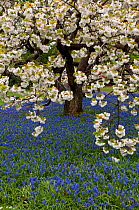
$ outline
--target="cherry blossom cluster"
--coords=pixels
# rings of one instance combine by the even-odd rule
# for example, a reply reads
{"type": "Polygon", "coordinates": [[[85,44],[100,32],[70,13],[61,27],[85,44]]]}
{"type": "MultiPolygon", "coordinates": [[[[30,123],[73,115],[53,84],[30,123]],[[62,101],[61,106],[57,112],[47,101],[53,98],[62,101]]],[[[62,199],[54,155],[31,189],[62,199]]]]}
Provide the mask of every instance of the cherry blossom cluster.
{"type": "Polygon", "coordinates": [[[78,84],[82,84],[83,82],[87,80],[87,77],[84,72],[78,71],[74,73],[76,83],[78,84]]]}
{"type": "MultiPolygon", "coordinates": [[[[117,96],[117,100],[119,111],[130,111],[133,116],[138,114],[136,107],[139,105],[139,97],[133,97],[132,101],[128,102],[127,105],[121,104],[129,99],[129,93],[135,94],[139,87],[139,60],[138,56],[139,32],[138,14],[139,10],[139,5],[137,1],[133,0],[126,0],[123,2],[114,0],[109,3],[96,2],[91,0],[80,0],[74,1],[58,0],[53,0],[50,5],[46,5],[45,1],[36,0],[32,3],[28,2],[22,4],[15,2],[15,4],[4,4],[4,0],[1,3],[0,28],[0,93],[5,102],[10,102],[11,98],[7,95],[8,91],[19,93],[22,97],[19,99],[13,98],[11,103],[19,109],[24,102],[28,100],[34,104],[34,111],[29,113],[27,117],[35,122],[45,123],[45,119],[36,113],[44,108],[40,103],[46,98],[50,98],[53,102],[62,103],[73,100],[76,92],[74,88],[82,87],[85,92],[85,97],[92,98],[91,103],[92,107],[97,104],[103,107],[108,105],[105,95],[101,93],[94,98],[92,93],[97,90],[105,87],[106,85],[111,84],[113,89],[113,94],[117,96]],[[14,74],[21,80],[20,84],[9,86],[10,75],[14,74]],[[68,89],[65,88],[65,83],[68,83],[68,89]]],[[[122,155],[131,154],[135,151],[135,146],[138,141],[138,137],[130,139],[124,138],[126,134],[125,128],[118,123],[115,133],[118,139],[110,139],[109,134],[109,129],[103,125],[103,122],[109,120],[110,114],[105,112],[97,115],[94,124],[95,130],[96,144],[103,147],[103,152],[108,153],[110,146],[119,150],[122,155]]],[[[38,126],[32,134],[37,137],[43,130],[42,126],[38,126]]],[[[134,126],[138,131],[138,123],[134,126]]]]}
{"type": "MultiPolygon", "coordinates": [[[[97,118],[94,121],[94,128],[97,130],[94,133],[96,137],[96,145],[104,147],[103,148],[103,152],[107,154],[109,153],[110,148],[113,148],[120,151],[120,153],[123,157],[127,155],[128,154],[132,155],[136,150],[135,146],[138,142],[139,144],[139,139],[138,137],[128,138],[122,138],[126,136],[125,131],[125,129],[123,125],[118,125],[117,129],[115,129],[115,136],[118,138],[111,138],[109,134],[109,128],[107,127],[103,127],[103,121],[106,120],[106,121],[110,119],[110,113],[103,112],[105,113],[101,114],[97,114],[97,118]]],[[[139,129],[139,124],[136,124],[135,126],[138,131],[139,129]]]]}

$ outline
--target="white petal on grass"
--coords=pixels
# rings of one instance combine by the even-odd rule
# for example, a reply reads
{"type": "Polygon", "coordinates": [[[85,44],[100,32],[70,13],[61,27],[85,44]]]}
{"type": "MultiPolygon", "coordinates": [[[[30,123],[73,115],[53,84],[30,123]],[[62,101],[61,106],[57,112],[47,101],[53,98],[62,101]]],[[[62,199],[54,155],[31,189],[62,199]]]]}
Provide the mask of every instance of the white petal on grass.
{"type": "Polygon", "coordinates": [[[124,126],[120,125],[117,126],[119,127],[115,130],[115,134],[120,138],[123,138],[121,137],[125,136],[125,131],[124,126]]]}
{"type": "Polygon", "coordinates": [[[107,105],[107,101],[104,101],[100,100],[99,102],[99,106],[103,107],[107,105]]]}
{"type": "Polygon", "coordinates": [[[92,99],[91,104],[93,106],[97,105],[97,100],[96,99],[92,99]]]}
{"type": "Polygon", "coordinates": [[[120,162],[120,159],[113,157],[112,156],[112,161],[118,163],[120,162]]]}
{"type": "Polygon", "coordinates": [[[122,111],[128,111],[127,107],[124,105],[123,105],[120,107],[122,111]]]}
{"type": "Polygon", "coordinates": [[[43,132],[43,127],[39,126],[37,127],[36,127],[34,132],[31,134],[36,137],[43,132]]]}
{"type": "Polygon", "coordinates": [[[105,97],[105,95],[103,94],[98,94],[96,97],[97,100],[103,100],[105,97]]]}
{"type": "Polygon", "coordinates": [[[135,110],[131,110],[131,114],[134,116],[138,115],[137,114],[137,110],[133,109],[135,110]]]}
{"type": "Polygon", "coordinates": [[[134,126],[138,131],[139,129],[139,124],[134,124],[134,126]]]}
{"type": "Polygon", "coordinates": [[[103,152],[106,154],[110,153],[109,152],[108,148],[104,147],[103,148],[103,152]]]}

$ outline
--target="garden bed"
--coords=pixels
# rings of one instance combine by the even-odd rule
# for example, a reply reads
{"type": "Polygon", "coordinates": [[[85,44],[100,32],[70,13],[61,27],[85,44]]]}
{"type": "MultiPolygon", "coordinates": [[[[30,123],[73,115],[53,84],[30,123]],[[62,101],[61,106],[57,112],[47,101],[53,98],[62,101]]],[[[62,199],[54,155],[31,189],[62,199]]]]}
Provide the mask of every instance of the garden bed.
{"type": "MultiPolygon", "coordinates": [[[[84,99],[83,104],[86,113],[78,116],[62,117],[63,106],[53,103],[44,109],[41,114],[46,116],[46,122],[44,126],[44,132],[36,138],[31,135],[36,124],[29,120],[27,121],[25,117],[28,110],[31,110],[31,103],[25,104],[23,108],[19,112],[12,108],[4,110],[0,110],[0,119],[1,123],[0,130],[1,133],[0,146],[1,157],[0,177],[0,209],[5,209],[10,208],[16,210],[31,209],[59,209],[57,210],[70,209],[78,210],[85,209],[108,209],[112,210],[121,209],[135,209],[139,208],[139,165],[138,161],[139,155],[139,150],[138,146],[134,155],[121,158],[119,163],[112,162],[111,155],[117,155],[112,153],[109,155],[104,154],[101,148],[95,145],[93,122],[96,113],[99,113],[104,110],[108,112],[114,112],[114,106],[101,108],[97,106],[91,107],[89,99],[84,99]]],[[[136,135],[133,123],[138,123],[139,117],[122,112],[122,119],[128,131],[128,137],[136,135]]],[[[107,99],[114,103],[117,99],[112,95],[107,99]]]]}

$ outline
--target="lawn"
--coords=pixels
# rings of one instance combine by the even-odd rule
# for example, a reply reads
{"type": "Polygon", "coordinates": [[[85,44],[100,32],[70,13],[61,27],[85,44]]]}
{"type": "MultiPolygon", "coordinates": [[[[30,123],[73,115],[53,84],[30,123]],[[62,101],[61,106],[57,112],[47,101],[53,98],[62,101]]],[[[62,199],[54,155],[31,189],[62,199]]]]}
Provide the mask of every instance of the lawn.
{"type": "MultiPolygon", "coordinates": [[[[95,141],[93,133],[95,131],[93,127],[93,121],[96,113],[99,113],[104,110],[108,112],[116,112],[114,104],[116,101],[116,96],[108,96],[108,100],[112,102],[110,106],[102,108],[97,106],[91,107],[89,99],[84,99],[83,104],[85,113],[78,116],[62,117],[63,106],[53,103],[48,107],[44,107],[46,108],[40,113],[46,117],[46,122],[44,126],[44,132],[36,138],[31,135],[34,129],[37,124],[25,118],[27,111],[32,109],[32,103],[27,103],[19,112],[13,108],[9,108],[5,110],[0,109],[0,119],[1,123],[0,128],[1,135],[0,144],[0,195],[0,209],[7,210],[5,209],[22,210],[26,209],[30,210],[34,209],[51,210],[81,210],[85,209],[90,210],[103,210],[139,209],[139,150],[138,146],[134,155],[121,158],[119,163],[116,163],[111,160],[111,156],[118,155],[112,149],[109,155],[104,154],[101,148],[94,144],[95,141]]],[[[121,114],[123,124],[126,126],[128,138],[136,134],[133,123],[138,123],[139,119],[138,115],[134,116],[123,112],[121,114]]],[[[113,136],[113,127],[111,124],[111,136],[113,136]]]]}
{"type": "MultiPolygon", "coordinates": [[[[16,93],[8,92],[7,96],[11,96],[20,97],[22,96],[16,93]]],[[[4,105],[5,104],[3,100],[1,98],[0,100],[0,105],[4,105]]]]}

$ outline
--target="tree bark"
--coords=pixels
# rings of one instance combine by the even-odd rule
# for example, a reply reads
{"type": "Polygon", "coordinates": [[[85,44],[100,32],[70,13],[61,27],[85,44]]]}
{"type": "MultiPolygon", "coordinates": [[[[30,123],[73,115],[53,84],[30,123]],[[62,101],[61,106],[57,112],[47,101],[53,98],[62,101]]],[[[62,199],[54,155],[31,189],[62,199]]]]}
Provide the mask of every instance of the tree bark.
{"type": "Polygon", "coordinates": [[[65,101],[64,108],[64,113],[62,114],[67,115],[74,115],[79,114],[83,112],[82,104],[83,96],[82,89],[82,85],[76,85],[75,89],[73,93],[74,98],[70,101],[65,101]]]}
{"type": "MultiPolygon", "coordinates": [[[[64,111],[63,114],[66,115],[72,115],[81,114],[79,113],[83,112],[82,105],[83,96],[82,89],[82,84],[77,84],[75,81],[74,73],[75,71],[74,66],[74,62],[72,57],[71,54],[69,47],[66,46],[61,44],[60,40],[58,40],[57,43],[57,48],[61,54],[64,59],[66,59],[65,66],[68,78],[68,84],[70,89],[73,93],[73,99],[70,101],[65,101],[64,107],[64,111]]],[[[79,68],[78,70],[80,70],[79,68]]],[[[80,67],[81,69],[81,66],[80,67]]]]}

